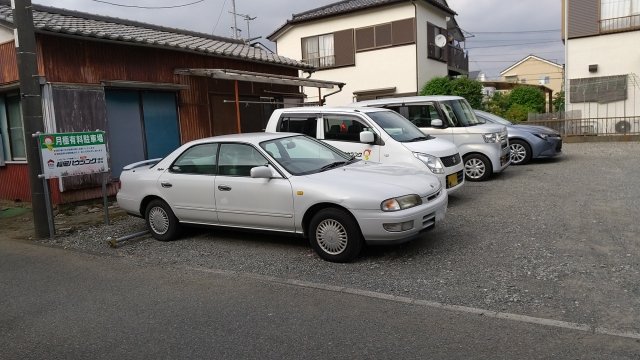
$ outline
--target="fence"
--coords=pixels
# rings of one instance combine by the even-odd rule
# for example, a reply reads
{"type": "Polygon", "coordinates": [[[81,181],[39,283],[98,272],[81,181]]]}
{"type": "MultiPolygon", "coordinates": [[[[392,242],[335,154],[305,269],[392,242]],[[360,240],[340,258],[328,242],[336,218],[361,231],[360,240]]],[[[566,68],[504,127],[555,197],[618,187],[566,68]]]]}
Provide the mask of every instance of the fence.
{"type": "Polygon", "coordinates": [[[609,117],[607,118],[585,118],[571,119],[541,120],[529,120],[523,124],[534,125],[546,126],[559,132],[564,136],[605,136],[628,135],[640,135],[640,117],[609,117]]]}

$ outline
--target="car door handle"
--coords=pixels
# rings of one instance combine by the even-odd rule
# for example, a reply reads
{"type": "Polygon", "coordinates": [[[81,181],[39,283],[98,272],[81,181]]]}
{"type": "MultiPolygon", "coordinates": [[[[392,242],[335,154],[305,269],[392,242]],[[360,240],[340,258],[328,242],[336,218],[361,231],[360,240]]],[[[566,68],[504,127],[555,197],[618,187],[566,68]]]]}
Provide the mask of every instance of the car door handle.
{"type": "Polygon", "coordinates": [[[172,183],[164,181],[165,182],[161,182],[161,186],[164,188],[170,188],[172,187],[172,183]]]}
{"type": "Polygon", "coordinates": [[[218,188],[220,191],[230,191],[233,189],[229,186],[225,185],[219,185],[218,188]]]}

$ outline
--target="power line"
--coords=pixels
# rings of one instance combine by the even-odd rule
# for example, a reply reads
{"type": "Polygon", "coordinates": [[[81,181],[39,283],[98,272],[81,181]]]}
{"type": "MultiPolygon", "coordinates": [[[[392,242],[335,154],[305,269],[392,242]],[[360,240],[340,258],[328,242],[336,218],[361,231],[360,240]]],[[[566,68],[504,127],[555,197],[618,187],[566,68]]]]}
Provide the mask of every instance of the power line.
{"type": "Polygon", "coordinates": [[[204,1],[206,0],[199,0],[189,3],[178,5],[171,6],[155,7],[138,6],[134,5],[126,5],[114,3],[109,2],[100,0],[90,0],[92,1],[111,5],[116,6],[131,8],[150,9],[163,9],[176,8],[183,7],[196,4],[204,1]]]}
{"type": "Polygon", "coordinates": [[[219,23],[221,16],[224,11],[224,6],[225,8],[226,2],[228,0],[224,0],[219,16],[212,32],[212,36],[213,35],[219,23]]]}
{"type": "Polygon", "coordinates": [[[497,40],[493,39],[485,40],[476,39],[474,40],[468,40],[466,41],[475,43],[490,42],[501,42],[520,41],[558,41],[562,39],[501,39],[497,40]]]}
{"type": "MultiPolygon", "coordinates": [[[[516,53],[503,54],[487,55],[476,55],[470,54],[470,56],[477,57],[499,57],[506,56],[515,55],[532,54],[529,52],[524,51],[526,52],[516,53]]],[[[534,52],[536,53],[532,55],[538,54],[553,53],[564,53],[564,50],[560,50],[558,51],[538,52],[534,52]]]]}
{"type": "Polygon", "coordinates": [[[529,43],[510,44],[506,45],[497,45],[493,46],[477,47],[467,48],[467,50],[474,49],[490,48],[501,47],[513,46],[526,45],[540,44],[547,43],[553,43],[563,41],[561,40],[558,40],[554,41],[537,42],[529,43]]]}
{"type": "Polygon", "coordinates": [[[478,32],[468,31],[471,33],[475,35],[476,34],[516,34],[537,33],[544,33],[555,32],[559,32],[562,30],[560,29],[556,29],[552,30],[542,30],[522,31],[502,32],[478,32]]]}

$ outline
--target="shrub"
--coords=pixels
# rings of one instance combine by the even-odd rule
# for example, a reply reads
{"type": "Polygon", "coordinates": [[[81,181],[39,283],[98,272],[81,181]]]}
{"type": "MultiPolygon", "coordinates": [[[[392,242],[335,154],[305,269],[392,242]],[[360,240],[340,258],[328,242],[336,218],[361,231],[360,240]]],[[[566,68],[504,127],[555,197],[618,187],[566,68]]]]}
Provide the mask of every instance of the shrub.
{"type": "Polygon", "coordinates": [[[529,86],[517,86],[509,93],[508,102],[510,106],[510,110],[513,105],[519,105],[526,108],[531,112],[538,113],[544,112],[546,103],[545,94],[543,91],[535,87],[529,86]]]}
{"type": "Polygon", "coordinates": [[[452,95],[464,97],[474,109],[482,109],[483,92],[483,86],[481,82],[463,77],[452,80],[447,76],[442,77],[434,77],[425,84],[419,94],[423,96],[430,95],[452,95]]]}
{"type": "Polygon", "coordinates": [[[464,98],[468,101],[472,108],[477,109],[482,109],[483,94],[483,86],[481,82],[476,80],[472,80],[468,78],[464,77],[454,79],[451,83],[451,95],[460,96],[464,98]]]}
{"type": "Polygon", "coordinates": [[[508,94],[506,95],[501,92],[496,91],[492,97],[485,102],[484,107],[485,111],[489,112],[498,116],[503,116],[505,112],[509,109],[508,94]]]}
{"type": "Polygon", "coordinates": [[[447,76],[442,77],[435,77],[430,80],[425,84],[420,92],[420,96],[433,95],[451,95],[451,79],[447,76]]]}
{"type": "Polygon", "coordinates": [[[503,115],[503,117],[509,120],[517,122],[524,121],[528,120],[528,115],[530,111],[528,107],[518,104],[513,104],[503,115]]]}

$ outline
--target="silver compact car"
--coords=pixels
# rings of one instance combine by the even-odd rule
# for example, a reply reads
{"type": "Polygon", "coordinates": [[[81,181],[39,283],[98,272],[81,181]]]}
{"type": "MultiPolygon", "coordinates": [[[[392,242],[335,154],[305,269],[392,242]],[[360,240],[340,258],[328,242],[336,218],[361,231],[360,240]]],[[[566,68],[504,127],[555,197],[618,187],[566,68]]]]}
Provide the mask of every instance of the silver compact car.
{"type": "Polygon", "coordinates": [[[125,167],[120,179],[121,187],[117,196],[119,206],[131,215],[145,218],[149,230],[156,239],[166,241],[177,238],[181,225],[203,225],[290,233],[301,235],[309,239],[314,250],[325,260],[336,262],[349,262],[359,253],[364,243],[378,245],[402,243],[423,235],[445,217],[448,201],[447,191],[441,187],[440,180],[426,169],[421,169],[361,161],[325,143],[303,135],[288,133],[253,133],[214,137],[190,142],[179,148],[165,158],[137,163],[125,167]]]}
{"type": "Polygon", "coordinates": [[[474,110],[476,117],[482,121],[489,123],[499,124],[507,126],[511,155],[511,160],[513,165],[523,165],[528,163],[531,159],[555,157],[561,155],[563,142],[560,133],[547,127],[542,126],[515,124],[508,120],[493,114],[484,111],[474,110]]]}

